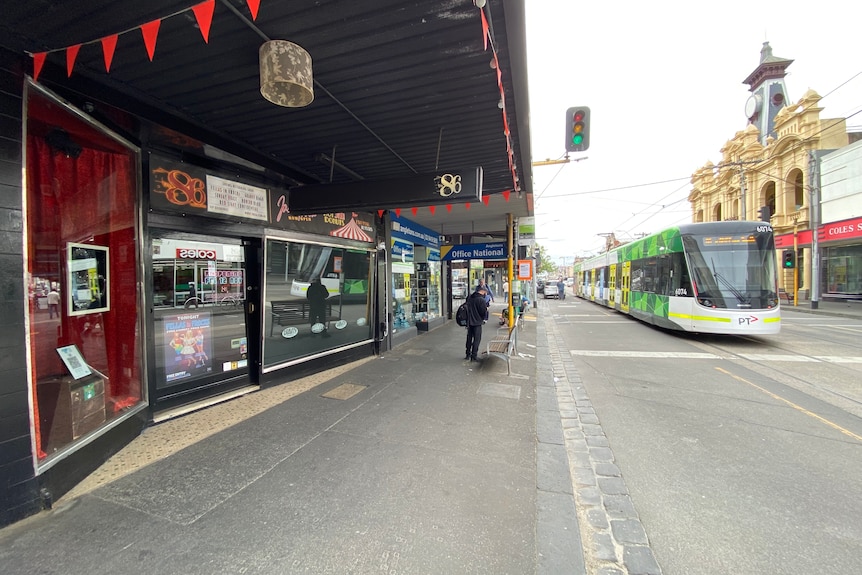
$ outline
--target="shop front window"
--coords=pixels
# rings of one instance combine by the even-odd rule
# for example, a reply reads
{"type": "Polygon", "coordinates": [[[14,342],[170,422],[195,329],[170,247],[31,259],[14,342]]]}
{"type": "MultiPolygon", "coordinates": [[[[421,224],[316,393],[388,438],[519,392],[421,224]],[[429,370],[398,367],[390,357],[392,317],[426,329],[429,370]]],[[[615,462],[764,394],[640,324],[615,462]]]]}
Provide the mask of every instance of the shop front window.
{"type": "Polygon", "coordinates": [[[373,316],[371,289],[373,262],[370,251],[342,246],[324,245],[279,239],[267,239],[265,252],[266,264],[264,314],[264,336],[263,359],[264,371],[271,371],[314,356],[370,341],[372,336],[373,316]]]}
{"type": "Polygon", "coordinates": [[[826,248],[822,265],[824,271],[821,275],[821,289],[823,294],[851,294],[855,295],[862,294],[862,246],[842,246],[826,248]]]}
{"type": "Polygon", "coordinates": [[[25,279],[29,291],[28,320],[29,366],[33,397],[33,416],[38,460],[45,460],[113,420],[123,416],[144,400],[140,363],[139,295],[137,218],[138,151],[76,115],[58,101],[34,86],[27,88],[25,233],[26,253],[25,279]]]}
{"type": "Polygon", "coordinates": [[[156,229],[152,243],[154,330],[156,356],[155,375],[157,398],[248,373],[248,340],[245,309],[246,277],[244,250],[237,239],[194,235],[156,229]]]}

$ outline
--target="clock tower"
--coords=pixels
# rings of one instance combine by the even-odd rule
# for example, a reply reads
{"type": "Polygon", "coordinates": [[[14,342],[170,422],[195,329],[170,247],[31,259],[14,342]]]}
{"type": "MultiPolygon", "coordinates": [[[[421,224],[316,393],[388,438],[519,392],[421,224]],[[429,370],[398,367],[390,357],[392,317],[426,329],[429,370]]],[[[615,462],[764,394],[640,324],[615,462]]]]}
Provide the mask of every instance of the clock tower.
{"type": "Polygon", "coordinates": [[[775,136],[774,125],[775,115],[784,107],[787,100],[787,92],[784,80],[787,68],[793,61],[774,56],[768,41],[763,43],[759,66],[742,82],[748,85],[751,93],[745,105],[745,113],[749,123],[755,125],[760,133],[759,140],[761,144],[765,145],[767,136],[775,136]]]}

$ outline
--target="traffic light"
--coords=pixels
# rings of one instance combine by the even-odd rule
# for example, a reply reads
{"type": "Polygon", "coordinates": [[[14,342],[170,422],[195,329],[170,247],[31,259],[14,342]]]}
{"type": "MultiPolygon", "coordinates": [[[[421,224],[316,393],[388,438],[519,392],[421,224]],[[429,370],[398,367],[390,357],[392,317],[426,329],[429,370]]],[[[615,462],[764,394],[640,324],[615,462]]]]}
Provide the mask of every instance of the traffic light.
{"type": "Polygon", "coordinates": [[[782,255],[783,267],[785,269],[791,269],[795,268],[796,260],[796,255],[794,250],[784,250],[782,255]]]}
{"type": "Polygon", "coordinates": [[[566,115],[566,151],[577,152],[585,151],[589,148],[590,138],[590,123],[591,117],[590,108],[583,106],[568,108],[566,115]]]}
{"type": "Polygon", "coordinates": [[[769,206],[762,206],[758,211],[760,221],[766,222],[770,222],[771,218],[771,211],[769,206]]]}

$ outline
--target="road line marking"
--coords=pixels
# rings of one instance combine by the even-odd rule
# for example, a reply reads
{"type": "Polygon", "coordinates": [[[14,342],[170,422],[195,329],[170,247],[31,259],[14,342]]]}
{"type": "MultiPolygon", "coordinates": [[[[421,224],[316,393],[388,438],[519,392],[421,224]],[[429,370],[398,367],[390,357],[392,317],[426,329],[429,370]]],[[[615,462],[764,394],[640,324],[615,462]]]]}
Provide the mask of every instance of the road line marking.
{"type": "Polygon", "coordinates": [[[814,356],[818,359],[824,362],[833,363],[862,363],[862,357],[851,357],[829,356],[814,356]]]}
{"type": "Polygon", "coordinates": [[[580,356],[603,357],[618,357],[641,358],[674,358],[697,359],[724,359],[717,355],[709,353],[693,352],[665,352],[643,351],[613,351],[591,350],[569,350],[572,355],[580,356]]]}
{"type": "Polygon", "coordinates": [[[858,441],[862,442],[862,436],[856,434],[838,425],[780,396],[769,391],[764,388],[745,379],[729,372],[719,367],[715,367],[715,369],[739,381],[747,384],[759,390],[775,399],[785,403],[791,407],[802,413],[820,421],[830,427],[858,441]]]}
{"type": "Polygon", "coordinates": [[[797,362],[818,362],[819,360],[813,357],[798,355],[761,354],[737,354],[741,357],[753,361],[774,361],[797,362]]]}
{"type": "Polygon", "coordinates": [[[650,351],[623,351],[601,350],[568,350],[572,356],[597,357],[641,358],[707,359],[732,360],[739,358],[752,361],[773,361],[799,363],[812,363],[857,364],[862,363],[862,357],[856,356],[814,356],[779,354],[733,354],[733,357],[723,357],[715,354],[702,352],[672,352],[650,351]]]}

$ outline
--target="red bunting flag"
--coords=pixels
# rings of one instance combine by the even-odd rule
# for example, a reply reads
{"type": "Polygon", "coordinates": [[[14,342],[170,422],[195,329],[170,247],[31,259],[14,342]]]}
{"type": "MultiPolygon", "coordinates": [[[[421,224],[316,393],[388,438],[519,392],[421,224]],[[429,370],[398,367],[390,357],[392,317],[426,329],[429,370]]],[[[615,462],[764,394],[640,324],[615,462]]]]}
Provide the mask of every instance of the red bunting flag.
{"type": "Polygon", "coordinates": [[[436,210],[436,206],[432,205],[433,206],[429,206],[429,210],[432,215],[435,215],[436,210]]]}
{"type": "Polygon", "coordinates": [[[77,44],[67,48],[66,51],[67,74],[70,78],[74,65],[75,61],[80,50],[81,44],[77,44]]]}
{"type": "Polygon", "coordinates": [[[215,0],[208,0],[192,7],[194,14],[202,35],[206,43],[208,43],[208,38],[212,21],[215,5],[215,0]]]}
{"type": "Polygon", "coordinates": [[[400,217],[401,212],[401,208],[396,208],[395,212],[397,217],[400,217]]]}
{"type": "Polygon", "coordinates": [[[153,60],[160,23],[160,20],[155,20],[141,26],[141,31],[150,61],[153,60]]]}
{"type": "Polygon", "coordinates": [[[41,52],[33,54],[34,65],[33,78],[34,81],[37,81],[40,73],[45,61],[47,54],[46,52],[41,52]]]}
{"type": "Polygon", "coordinates": [[[471,204],[470,202],[466,202],[465,205],[465,209],[470,210],[471,206],[471,204]]]}
{"type": "Polygon", "coordinates": [[[379,217],[382,218],[385,211],[386,210],[380,209],[378,209],[377,212],[379,217]]]}
{"type": "Polygon", "coordinates": [[[452,209],[452,205],[450,204],[446,204],[446,210],[451,213],[452,209]]]}
{"type": "Polygon", "coordinates": [[[480,8],[481,21],[482,25],[484,45],[484,49],[487,50],[488,45],[489,27],[487,20],[484,13],[484,10],[480,8]]]}
{"type": "Polygon", "coordinates": [[[105,65],[107,74],[109,73],[118,39],[118,34],[115,34],[108,36],[101,39],[105,65]]]}
{"type": "Polygon", "coordinates": [[[490,196],[486,195],[485,194],[482,198],[483,203],[487,206],[489,205],[490,196]]]}
{"type": "Polygon", "coordinates": [[[260,4],[260,0],[247,0],[247,4],[249,7],[252,16],[252,20],[256,20],[258,13],[260,4]]]}
{"type": "Polygon", "coordinates": [[[412,206],[411,211],[414,216],[416,216],[418,212],[418,208],[417,207],[413,207],[412,206]]]}
{"type": "Polygon", "coordinates": [[[509,202],[511,190],[504,190],[502,193],[506,202],[509,202]]]}

